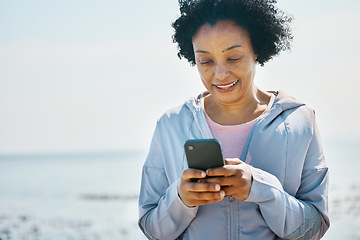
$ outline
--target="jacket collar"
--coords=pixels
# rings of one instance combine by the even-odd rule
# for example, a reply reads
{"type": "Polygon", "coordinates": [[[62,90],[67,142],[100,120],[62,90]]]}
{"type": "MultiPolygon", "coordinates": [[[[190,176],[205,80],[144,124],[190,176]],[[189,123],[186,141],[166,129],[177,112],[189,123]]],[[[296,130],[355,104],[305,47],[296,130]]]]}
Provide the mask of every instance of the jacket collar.
{"type": "MultiPolygon", "coordinates": [[[[272,106],[266,113],[261,115],[258,120],[255,124],[252,130],[253,132],[255,125],[261,128],[266,127],[267,125],[272,123],[274,119],[275,119],[285,111],[296,108],[300,106],[305,105],[286,93],[282,90],[275,92],[271,92],[277,96],[272,106]]],[[[204,111],[204,98],[210,93],[204,92],[195,97],[189,99],[184,105],[189,109],[192,114],[194,126],[200,131],[203,138],[213,138],[211,131],[206,121],[204,111]]]]}
{"type": "MultiPolygon", "coordinates": [[[[274,112],[279,112],[279,114],[284,111],[291,109],[296,108],[305,104],[299,101],[282,90],[278,90],[280,91],[272,91],[276,96],[276,98],[273,105],[270,110],[271,113],[275,109],[277,110],[274,112]]],[[[204,98],[210,94],[209,92],[204,92],[200,94],[195,98],[191,98],[186,102],[186,106],[193,112],[194,111],[196,112],[202,110],[204,98]]]]}

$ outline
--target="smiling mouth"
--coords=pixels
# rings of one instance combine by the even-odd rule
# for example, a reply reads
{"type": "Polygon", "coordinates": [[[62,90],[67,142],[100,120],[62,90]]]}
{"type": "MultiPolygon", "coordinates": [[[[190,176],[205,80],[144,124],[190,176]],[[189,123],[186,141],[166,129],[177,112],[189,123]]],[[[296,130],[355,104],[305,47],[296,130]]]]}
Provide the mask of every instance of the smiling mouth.
{"type": "Polygon", "coordinates": [[[234,81],[234,82],[227,85],[219,85],[213,84],[214,86],[220,89],[224,89],[224,90],[228,89],[232,87],[240,81],[238,80],[236,81],[234,81]]]}

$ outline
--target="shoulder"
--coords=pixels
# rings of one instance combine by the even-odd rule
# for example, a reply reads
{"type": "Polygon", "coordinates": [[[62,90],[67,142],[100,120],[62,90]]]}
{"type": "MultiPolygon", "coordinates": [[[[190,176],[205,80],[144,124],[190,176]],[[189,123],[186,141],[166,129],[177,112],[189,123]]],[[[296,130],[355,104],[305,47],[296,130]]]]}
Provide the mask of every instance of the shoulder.
{"type": "Polygon", "coordinates": [[[281,114],[282,116],[288,118],[289,116],[291,120],[295,120],[299,121],[302,119],[306,121],[306,120],[313,121],[315,117],[315,112],[313,109],[303,102],[281,90],[277,93],[276,101],[275,99],[274,104],[274,108],[280,108],[281,114]]]}
{"type": "Polygon", "coordinates": [[[312,135],[315,125],[315,111],[303,102],[290,95],[285,92],[280,90],[281,91],[276,92],[276,98],[273,105],[269,111],[265,123],[273,123],[275,119],[277,119],[277,123],[281,122],[285,125],[285,129],[289,132],[296,133],[296,132],[301,133],[307,132],[312,135]]]}
{"type": "Polygon", "coordinates": [[[200,96],[190,98],[182,104],[169,109],[159,118],[157,124],[160,125],[167,124],[165,125],[171,124],[169,125],[175,124],[175,125],[179,123],[179,122],[183,123],[188,121],[194,118],[195,114],[202,108],[201,100],[202,98],[202,94],[198,95],[200,96]]]}
{"type": "Polygon", "coordinates": [[[186,101],[182,104],[169,109],[158,119],[156,126],[156,130],[161,134],[166,134],[166,135],[174,133],[178,134],[183,132],[187,132],[191,126],[194,120],[198,110],[201,108],[201,104],[199,104],[196,97],[192,97],[186,101]]]}
{"type": "Polygon", "coordinates": [[[169,109],[157,120],[158,124],[168,124],[175,123],[179,121],[183,121],[190,117],[191,117],[192,113],[191,108],[190,110],[186,103],[186,102],[182,104],[169,109]]]}

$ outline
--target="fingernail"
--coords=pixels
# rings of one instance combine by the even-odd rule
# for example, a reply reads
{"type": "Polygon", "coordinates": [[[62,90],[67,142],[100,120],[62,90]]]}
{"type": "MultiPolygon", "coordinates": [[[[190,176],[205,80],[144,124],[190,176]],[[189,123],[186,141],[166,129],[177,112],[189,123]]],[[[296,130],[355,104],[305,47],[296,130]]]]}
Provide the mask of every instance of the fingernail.
{"type": "Polygon", "coordinates": [[[215,190],[219,191],[221,189],[220,185],[216,185],[215,188],[215,190]]]}
{"type": "Polygon", "coordinates": [[[220,191],[221,198],[222,197],[226,196],[225,195],[225,192],[224,191],[220,191]]]}
{"type": "Polygon", "coordinates": [[[204,177],[206,177],[206,173],[205,172],[201,172],[201,176],[204,177]]]}

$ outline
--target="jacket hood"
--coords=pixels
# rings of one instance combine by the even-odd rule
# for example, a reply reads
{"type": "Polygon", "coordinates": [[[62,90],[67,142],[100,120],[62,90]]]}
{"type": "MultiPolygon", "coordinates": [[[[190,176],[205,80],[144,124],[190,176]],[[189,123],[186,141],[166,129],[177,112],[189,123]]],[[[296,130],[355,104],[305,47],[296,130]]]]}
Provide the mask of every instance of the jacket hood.
{"type": "Polygon", "coordinates": [[[281,111],[285,111],[291,109],[296,108],[305,104],[299,101],[293,97],[287,94],[285,91],[281,90],[280,91],[274,92],[277,96],[275,100],[272,108],[280,107],[283,110],[281,111]]]}

